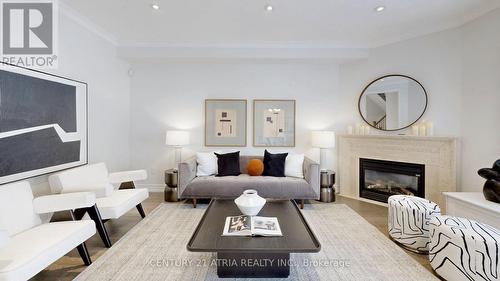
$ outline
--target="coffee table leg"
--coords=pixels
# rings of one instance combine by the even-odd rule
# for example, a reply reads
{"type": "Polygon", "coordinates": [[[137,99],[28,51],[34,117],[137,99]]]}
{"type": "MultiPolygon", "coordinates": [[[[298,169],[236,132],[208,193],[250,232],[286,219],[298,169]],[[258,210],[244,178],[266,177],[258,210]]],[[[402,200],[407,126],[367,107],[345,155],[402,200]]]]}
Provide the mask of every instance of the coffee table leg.
{"type": "Polygon", "coordinates": [[[217,254],[217,273],[220,278],[237,277],[235,278],[244,277],[256,277],[279,278],[285,278],[289,276],[290,270],[290,253],[254,253],[222,252],[217,254]]]}

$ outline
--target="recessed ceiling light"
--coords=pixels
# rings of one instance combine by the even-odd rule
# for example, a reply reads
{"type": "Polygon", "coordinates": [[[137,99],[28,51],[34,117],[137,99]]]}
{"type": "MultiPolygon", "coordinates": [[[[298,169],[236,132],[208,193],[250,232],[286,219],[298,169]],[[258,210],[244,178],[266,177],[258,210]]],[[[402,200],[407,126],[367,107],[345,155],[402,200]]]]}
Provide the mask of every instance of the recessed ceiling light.
{"type": "Polygon", "coordinates": [[[160,8],[161,7],[157,4],[152,4],[151,7],[155,10],[159,10],[160,8]]]}
{"type": "Polygon", "coordinates": [[[273,10],[273,6],[269,5],[268,5],[265,7],[266,11],[270,11],[269,12],[273,10]]]}
{"type": "Polygon", "coordinates": [[[381,12],[385,10],[387,8],[384,6],[379,6],[375,8],[376,13],[377,12],[381,12]]]}

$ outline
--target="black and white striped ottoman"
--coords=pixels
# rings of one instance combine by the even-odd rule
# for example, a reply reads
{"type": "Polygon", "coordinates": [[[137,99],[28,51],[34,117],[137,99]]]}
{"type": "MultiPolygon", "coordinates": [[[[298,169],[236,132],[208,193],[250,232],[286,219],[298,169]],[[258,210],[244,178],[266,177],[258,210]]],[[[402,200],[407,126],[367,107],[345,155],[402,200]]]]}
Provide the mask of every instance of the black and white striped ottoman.
{"type": "Polygon", "coordinates": [[[437,215],[440,215],[440,209],[438,205],[428,200],[419,197],[402,195],[389,196],[388,203],[389,207],[388,212],[388,228],[390,237],[395,241],[404,247],[412,251],[420,253],[427,253],[429,249],[429,225],[431,218],[437,215]]]}
{"type": "Polygon", "coordinates": [[[431,242],[429,246],[429,257],[431,265],[435,272],[445,279],[457,281],[466,280],[488,280],[486,281],[500,280],[500,265],[499,261],[500,231],[490,226],[469,219],[446,216],[440,216],[432,219],[430,225],[430,236],[431,242]]]}

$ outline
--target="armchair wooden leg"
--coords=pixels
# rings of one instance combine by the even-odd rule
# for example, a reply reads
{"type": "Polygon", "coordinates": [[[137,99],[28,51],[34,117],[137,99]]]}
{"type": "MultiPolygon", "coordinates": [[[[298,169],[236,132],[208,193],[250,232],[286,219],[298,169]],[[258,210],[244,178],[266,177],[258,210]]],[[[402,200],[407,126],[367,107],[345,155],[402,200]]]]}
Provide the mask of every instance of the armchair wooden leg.
{"type": "Polygon", "coordinates": [[[73,215],[76,220],[81,220],[87,211],[91,219],[95,222],[97,230],[98,231],[101,238],[107,248],[110,248],[112,245],[109,236],[105,227],[104,222],[101,217],[98,209],[96,205],[93,206],[88,208],[77,209],[73,211],[73,215]]]}
{"type": "Polygon", "coordinates": [[[85,265],[88,266],[92,263],[91,258],[88,252],[88,250],[85,243],[83,243],[78,246],[77,247],[78,252],[82,259],[85,265]]]}
{"type": "Polygon", "coordinates": [[[142,218],[145,218],[146,216],[143,209],[141,202],[140,204],[136,205],[136,207],[138,211],[142,218]]]}
{"type": "Polygon", "coordinates": [[[79,209],[75,209],[75,210],[71,212],[72,216],[72,219],[75,220],[81,220],[87,211],[87,208],[83,208],[79,209]]]}
{"type": "Polygon", "coordinates": [[[195,198],[193,198],[192,201],[193,208],[196,208],[197,206],[197,199],[195,198]]]}
{"type": "Polygon", "coordinates": [[[305,202],[304,201],[306,200],[302,199],[301,198],[300,205],[300,209],[304,209],[304,204],[305,202]]]}
{"type": "Polygon", "coordinates": [[[102,240],[107,248],[110,248],[112,245],[108,234],[103,221],[101,217],[98,209],[96,205],[92,207],[88,208],[88,212],[91,219],[96,223],[96,227],[102,240]]]}

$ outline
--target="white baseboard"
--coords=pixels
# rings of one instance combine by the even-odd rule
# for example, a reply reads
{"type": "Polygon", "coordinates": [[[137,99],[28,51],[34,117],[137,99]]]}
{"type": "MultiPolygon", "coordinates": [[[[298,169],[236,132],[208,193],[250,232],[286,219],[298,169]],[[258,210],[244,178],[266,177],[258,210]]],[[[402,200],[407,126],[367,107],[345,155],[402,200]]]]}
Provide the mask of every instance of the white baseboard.
{"type": "Polygon", "coordinates": [[[165,184],[136,184],[136,187],[139,188],[145,188],[149,190],[149,192],[164,192],[165,188],[165,184]]]}

